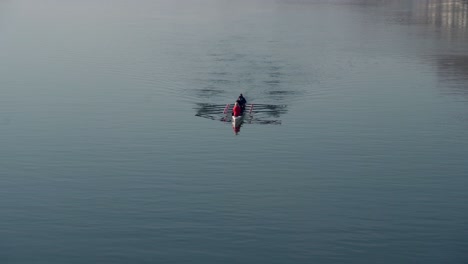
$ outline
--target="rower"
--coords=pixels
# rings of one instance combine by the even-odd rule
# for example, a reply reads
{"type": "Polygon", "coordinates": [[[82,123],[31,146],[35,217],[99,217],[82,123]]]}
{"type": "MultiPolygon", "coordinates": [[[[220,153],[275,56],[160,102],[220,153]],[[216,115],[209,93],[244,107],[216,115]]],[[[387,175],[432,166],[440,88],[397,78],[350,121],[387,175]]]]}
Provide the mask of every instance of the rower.
{"type": "Polygon", "coordinates": [[[242,114],[242,109],[238,102],[236,102],[233,108],[233,116],[236,117],[241,116],[242,114]]]}
{"type": "Polygon", "coordinates": [[[246,100],[243,96],[241,92],[240,96],[239,96],[237,101],[242,109],[243,112],[245,110],[245,106],[247,101],[246,100]]]}
{"type": "Polygon", "coordinates": [[[241,101],[239,99],[236,101],[236,105],[237,103],[240,107],[241,109],[242,114],[243,113],[245,109],[245,105],[242,105],[241,101]]]}

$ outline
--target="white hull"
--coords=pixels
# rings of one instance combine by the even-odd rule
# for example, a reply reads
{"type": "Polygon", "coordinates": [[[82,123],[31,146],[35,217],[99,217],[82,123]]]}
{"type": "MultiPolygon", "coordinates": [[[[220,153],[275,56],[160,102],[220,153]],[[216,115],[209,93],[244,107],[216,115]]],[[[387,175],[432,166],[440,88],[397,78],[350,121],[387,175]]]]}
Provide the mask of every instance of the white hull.
{"type": "Polygon", "coordinates": [[[235,117],[233,115],[232,119],[232,123],[233,127],[239,127],[241,125],[245,115],[244,113],[243,115],[235,117]]]}

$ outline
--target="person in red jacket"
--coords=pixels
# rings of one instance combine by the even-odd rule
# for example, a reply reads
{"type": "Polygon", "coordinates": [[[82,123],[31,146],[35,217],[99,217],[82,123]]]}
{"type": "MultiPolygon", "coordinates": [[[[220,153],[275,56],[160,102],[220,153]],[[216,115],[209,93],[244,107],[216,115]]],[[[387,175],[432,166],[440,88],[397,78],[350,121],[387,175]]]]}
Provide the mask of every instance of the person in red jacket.
{"type": "Polygon", "coordinates": [[[242,114],[242,110],[238,103],[236,102],[233,108],[233,116],[236,117],[241,116],[242,114]]]}

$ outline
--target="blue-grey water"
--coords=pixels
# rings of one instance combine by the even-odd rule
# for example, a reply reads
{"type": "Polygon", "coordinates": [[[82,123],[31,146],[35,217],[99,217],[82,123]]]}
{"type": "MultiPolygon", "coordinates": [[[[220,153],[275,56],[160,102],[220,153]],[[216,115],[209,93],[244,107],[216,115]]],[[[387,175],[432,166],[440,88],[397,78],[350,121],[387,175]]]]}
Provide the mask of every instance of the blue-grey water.
{"type": "Polygon", "coordinates": [[[0,264],[121,263],[468,263],[468,2],[463,0],[238,0],[113,0],[6,0],[0,2],[0,264]],[[254,108],[236,136],[228,118],[223,122],[223,107],[243,92],[254,108]]]}

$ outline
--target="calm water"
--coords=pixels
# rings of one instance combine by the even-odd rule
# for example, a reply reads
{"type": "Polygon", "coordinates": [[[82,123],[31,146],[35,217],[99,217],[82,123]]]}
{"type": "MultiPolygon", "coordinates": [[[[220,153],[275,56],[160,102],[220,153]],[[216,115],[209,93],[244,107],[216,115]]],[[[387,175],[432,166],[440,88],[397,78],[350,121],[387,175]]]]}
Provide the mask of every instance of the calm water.
{"type": "Polygon", "coordinates": [[[17,0],[0,2],[0,263],[418,263],[468,263],[468,2],[461,0],[374,1],[368,0],[202,0],[198,1],[166,0],[96,0],[17,0]],[[233,102],[240,92],[254,105],[253,115],[236,136],[229,122],[222,122],[224,105],[233,102]]]}

